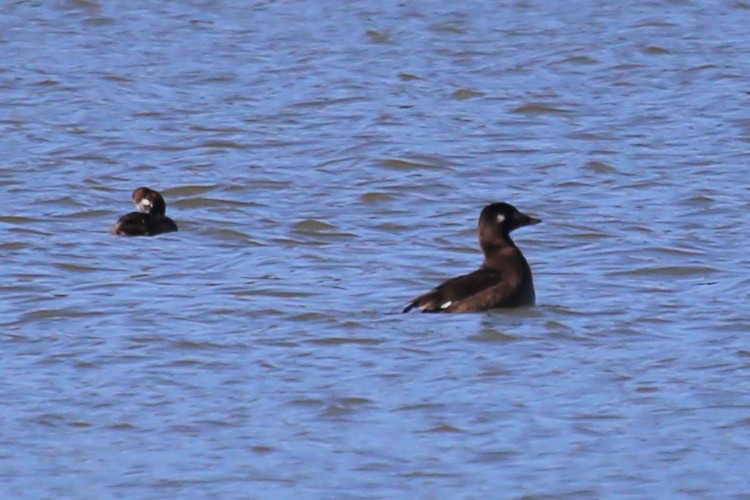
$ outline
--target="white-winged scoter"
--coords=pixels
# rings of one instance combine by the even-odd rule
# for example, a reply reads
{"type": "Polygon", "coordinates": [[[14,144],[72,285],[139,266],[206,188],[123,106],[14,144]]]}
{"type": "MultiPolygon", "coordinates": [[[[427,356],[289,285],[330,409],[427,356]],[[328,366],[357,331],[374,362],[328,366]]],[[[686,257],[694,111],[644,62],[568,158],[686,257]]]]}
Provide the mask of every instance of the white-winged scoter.
{"type": "Polygon", "coordinates": [[[504,307],[515,307],[535,304],[535,294],[531,270],[525,258],[510,236],[511,232],[517,228],[540,223],[541,220],[523,214],[510,204],[501,202],[488,205],[481,212],[478,225],[478,239],[484,255],[483,265],[474,272],[451,279],[413,300],[402,312],[407,312],[415,308],[419,309],[423,312],[475,312],[504,307]]]}

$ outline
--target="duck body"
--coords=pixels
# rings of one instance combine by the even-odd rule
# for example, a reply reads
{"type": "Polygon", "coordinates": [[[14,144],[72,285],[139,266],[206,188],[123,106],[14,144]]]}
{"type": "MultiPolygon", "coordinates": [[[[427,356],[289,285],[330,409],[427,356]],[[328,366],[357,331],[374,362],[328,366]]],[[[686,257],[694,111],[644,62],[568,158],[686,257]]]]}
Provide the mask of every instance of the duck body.
{"type": "Polygon", "coordinates": [[[153,215],[146,213],[136,212],[132,212],[120,217],[113,227],[111,233],[115,235],[138,236],[155,236],[161,234],[178,231],[176,223],[170,218],[164,215],[153,215]]]}
{"type": "Polygon", "coordinates": [[[504,308],[535,305],[535,293],[532,272],[526,259],[510,237],[510,232],[520,227],[539,223],[541,220],[523,214],[510,204],[504,203],[493,203],[484,208],[479,218],[478,231],[479,242],[484,254],[484,260],[480,268],[473,272],[449,280],[415,299],[407,305],[403,312],[407,312],[415,308],[425,312],[475,312],[498,308],[504,308]]]}

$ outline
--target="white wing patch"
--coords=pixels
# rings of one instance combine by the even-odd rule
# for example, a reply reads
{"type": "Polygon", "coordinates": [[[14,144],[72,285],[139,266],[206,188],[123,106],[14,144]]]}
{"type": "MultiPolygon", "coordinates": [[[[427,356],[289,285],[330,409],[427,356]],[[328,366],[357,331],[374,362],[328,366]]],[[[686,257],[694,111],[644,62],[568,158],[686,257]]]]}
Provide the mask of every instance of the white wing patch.
{"type": "Polygon", "coordinates": [[[441,309],[445,309],[451,306],[452,302],[453,301],[448,301],[444,303],[440,306],[441,309]]]}
{"type": "Polygon", "coordinates": [[[505,216],[501,214],[499,214],[498,213],[497,218],[498,223],[500,223],[504,222],[505,218],[505,216]]]}

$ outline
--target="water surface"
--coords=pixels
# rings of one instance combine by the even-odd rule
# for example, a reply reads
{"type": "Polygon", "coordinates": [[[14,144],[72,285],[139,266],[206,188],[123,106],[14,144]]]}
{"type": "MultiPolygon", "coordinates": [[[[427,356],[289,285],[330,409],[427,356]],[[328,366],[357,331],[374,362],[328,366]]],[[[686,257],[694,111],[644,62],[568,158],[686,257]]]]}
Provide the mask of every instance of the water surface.
{"type": "Polygon", "coordinates": [[[121,5],[93,0],[64,0],[48,3],[14,2],[0,9],[0,113],[2,168],[0,323],[3,336],[0,490],[13,497],[562,498],[643,497],[747,498],[750,423],[749,262],[747,246],[750,46],[750,9],[742,1],[711,4],[664,1],[630,3],[464,2],[286,2],[182,1],[121,5]],[[536,308],[454,316],[397,314],[407,301],[447,278],[472,270],[481,262],[475,234],[476,219],[484,203],[508,201],[545,222],[514,234],[535,272],[538,304],[536,308]],[[117,217],[130,210],[129,195],[140,184],[162,190],[181,232],[153,238],[115,238],[106,233],[117,217]]]}

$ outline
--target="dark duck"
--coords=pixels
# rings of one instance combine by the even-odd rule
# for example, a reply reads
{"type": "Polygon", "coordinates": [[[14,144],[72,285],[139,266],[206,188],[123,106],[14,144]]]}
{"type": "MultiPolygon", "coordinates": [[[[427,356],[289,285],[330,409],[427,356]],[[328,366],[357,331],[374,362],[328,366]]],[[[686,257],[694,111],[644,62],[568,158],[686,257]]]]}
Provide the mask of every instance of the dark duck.
{"type": "Polygon", "coordinates": [[[139,211],[129,213],[119,218],[112,228],[110,232],[115,235],[140,236],[153,236],[178,230],[176,223],[170,218],[165,215],[166,209],[166,203],[161,193],[146,187],[139,187],[132,193],[132,200],[139,211]]]}
{"type": "Polygon", "coordinates": [[[501,202],[487,205],[480,214],[478,226],[478,239],[485,257],[482,266],[474,272],[451,279],[413,300],[402,312],[407,312],[415,308],[419,309],[423,312],[447,312],[452,313],[485,311],[490,309],[515,307],[533,305],[535,301],[535,294],[531,269],[525,258],[510,236],[511,231],[521,227],[537,224],[542,221],[524,214],[510,204],[501,202]]]}

